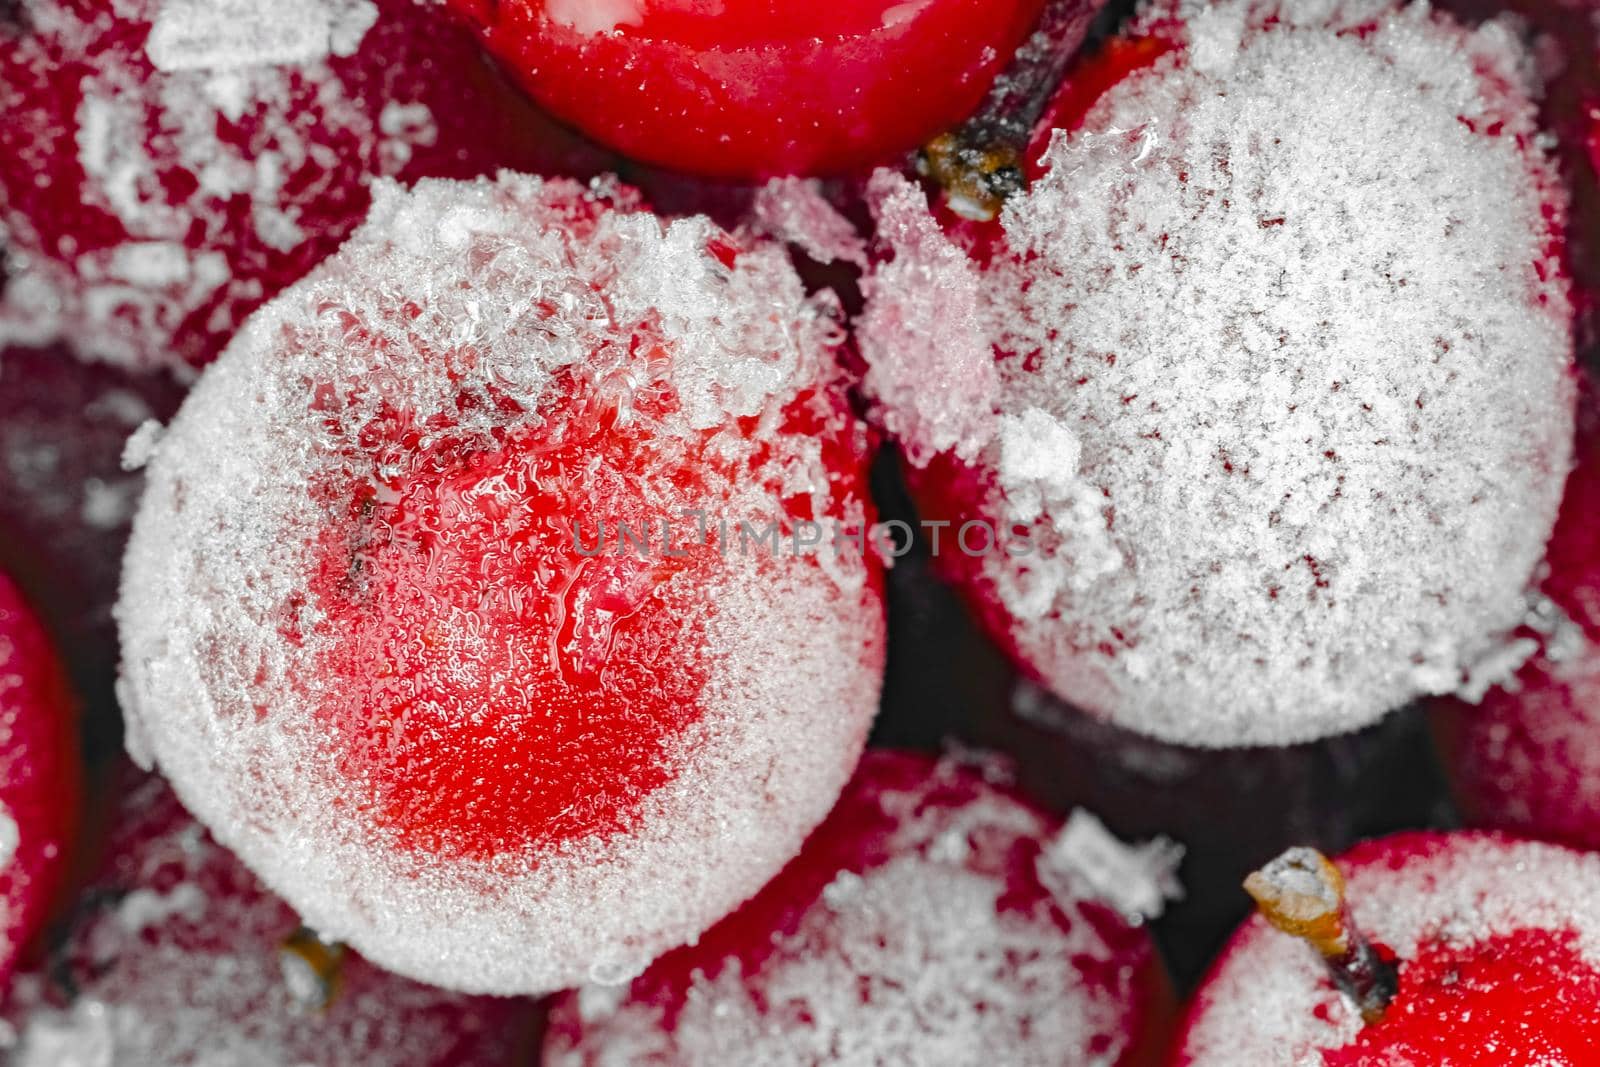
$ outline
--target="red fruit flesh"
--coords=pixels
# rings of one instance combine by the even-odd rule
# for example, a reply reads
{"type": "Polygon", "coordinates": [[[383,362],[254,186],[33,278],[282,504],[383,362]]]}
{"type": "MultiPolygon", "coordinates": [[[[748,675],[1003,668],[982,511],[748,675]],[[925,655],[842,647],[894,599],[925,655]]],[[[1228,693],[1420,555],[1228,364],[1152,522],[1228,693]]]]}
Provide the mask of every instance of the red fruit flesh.
{"type": "Polygon", "coordinates": [[[1594,1026],[1595,1005],[1600,1004],[1600,973],[1577,948],[1578,935],[1572,930],[1524,929],[1465,947],[1438,942],[1427,945],[1401,967],[1399,993],[1380,1022],[1367,1027],[1357,1040],[1343,1048],[1322,1053],[1326,1067],[1367,1067],[1374,1064],[1450,1065],[1454,1067],[1575,1067],[1600,1062],[1600,1033],[1594,1026]]]}
{"type": "Polygon", "coordinates": [[[452,6],[476,24],[489,46],[552,112],[636,159],[707,176],[746,179],[793,173],[845,172],[909,150],[970,114],[1037,19],[1043,0],[888,0],[832,5],[779,0],[619,0],[596,4],[578,0],[502,3],[491,0],[450,0],[452,6]]]}
{"type": "Polygon", "coordinates": [[[0,865],[0,981],[8,978],[19,956],[45,921],[65,878],[67,845],[74,835],[79,804],[80,776],[73,727],[73,710],[64,675],[46,634],[8,577],[0,574],[0,813],[6,821],[0,865]]]}

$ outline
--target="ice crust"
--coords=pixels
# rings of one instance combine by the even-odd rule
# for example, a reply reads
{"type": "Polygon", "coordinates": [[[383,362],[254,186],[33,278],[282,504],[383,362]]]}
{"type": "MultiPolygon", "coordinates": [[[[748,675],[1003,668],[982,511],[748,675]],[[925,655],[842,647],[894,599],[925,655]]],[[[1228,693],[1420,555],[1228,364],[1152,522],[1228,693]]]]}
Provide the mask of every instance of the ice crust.
{"type": "MultiPolygon", "coordinates": [[[[193,812],[318,929],[396,971],[472,992],[546,992],[605,973],[626,979],[663,950],[690,939],[753,892],[787,860],[832,804],[860,752],[877,699],[883,643],[881,606],[864,557],[847,552],[821,566],[801,556],[730,552],[715,587],[685,600],[683,661],[708,665],[697,724],[669,751],[670,782],[646,796],[630,830],[479,859],[443,860],[387,842],[342,808],[361,786],[326,769],[341,740],[319,728],[314,714],[337,684],[311,669],[334,636],[317,630],[317,605],[304,603],[309,552],[351,499],[321,501],[307,486],[348,481],[355,493],[403,473],[409,456],[365,454],[347,444],[383,410],[409,411],[438,440],[469,450],[556,416],[544,410],[554,378],[584,382],[601,403],[593,419],[654,419],[641,436],[668,458],[692,436],[750,478],[714,484],[711,499],[686,499],[669,484],[651,488],[660,509],[694,506],[741,519],[772,511],[771,485],[814,500],[813,514],[826,515],[836,487],[812,434],[782,429],[785,404],[834,380],[839,311],[828,300],[808,299],[779,245],[754,244],[728,269],[710,247],[729,238],[702,218],[663,224],[626,190],[504,175],[494,182],[379,185],[371,219],[338,256],[258,313],[197,387],[152,454],[119,604],[130,751],[163,769],[193,812]],[[668,413],[650,417],[634,398],[673,396],[668,413]],[[640,337],[659,346],[646,363],[629,352],[640,337]],[[306,635],[302,645],[284,637],[286,619],[306,635]]],[[[474,645],[463,638],[461,672],[471,677],[474,645]]],[[[859,525],[866,504],[855,497],[843,504],[859,525]]],[[[465,636],[473,620],[447,623],[465,636]]]]}
{"type": "MultiPolygon", "coordinates": [[[[1126,928],[1108,937],[1118,920],[1084,910],[1097,897],[1075,888],[1032,902],[1045,873],[1011,867],[1031,846],[1047,848],[1059,826],[982,780],[973,768],[947,759],[918,780],[892,779],[857,816],[860,825],[825,824],[821,855],[833,855],[839,836],[883,834],[864,849],[874,860],[864,867],[841,869],[813,902],[790,902],[799,911],[772,935],[773,952],[747,974],[737,958],[697,969],[680,1006],[590,988],[570,995],[557,1009],[545,1061],[555,1067],[693,1066],[738,1063],[872,1067],[894,1064],[1115,1064],[1126,1051],[1138,1017],[1133,990],[1138,963],[1149,964],[1148,946],[1126,928]]],[[[866,758],[850,796],[901,757],[873,751],[866,758]]]]}
{"type": "MultiPolygon", "coordinates": [[[[1341,861],[1355,922],[1371,939],[1396,951],[1402,960],[1411,958],[1420,943],[1441,938],[1463,947],[1525,929],[1574,930],[1584,959],[1600,964],[1600,900],[1592,889],[1600,878],[1600,856],[1483,834],[1461,834],[1446,838],[1403,837],[1358,848],[1352,861],[1341,861]],[[1397,843],[1403,859],[1383,855],[1397,843]]],[[[1189,1067],[1321,1067],[1321,1051],[1349,1045],[1363,1026],[1358,1008],[1335,990],[1315,952],[1303,942],[1272,929],[1257,916],[1240,932],[1198,998],[1179,1060],[1189,1067]]]]}
{"type": "Polygon", "coordinates": [[[336,246],[363,217],[365,188],[374,177],[400,175],[417,151],[439,140],[438,117],[430,113],[428,79],[467,77],[467,71],[427,71],[402,83],[397,77],[409,63],[424,71],[428,58],[410,38],[408,0],[385,0],[384,18],[370,0],[127,0],[87,5],[54,0],[22,0],[23,28],[0,42],[0,109],[15,117],[1,144],[17,158],[0,203],[0,226],[11,232],[7,282],[0,292],[0,344],[42,345],[66,339],[81,355],[139,369],[199,365],[210,359],[249,311],[336,246]],[[366,42],[394,66],[395,85],[381,85],[383,66],[334,67],[366,42]],[[50,174],[54,192],[28,187],[42,174],[50,174]],[[392,121],[394,108],[406,108],[409,122],[392,121]]]}
{"type": "Polygon", "coordinates": [[[162,781],[148,777],[120,796],[124,814],[115,831],[112,858],[98,876],[52,972],[30,971],[18,976],[4,1013],[11,1032],[2,1052],[9,1067],[344,1067],[357,1063],[397,1067],[506,1067],[531,1020],[531,1004],[459,996],[390,975],[355,957],[345,958],[340,990],[325,1010],[297,997],[283,976],[280,945],[299,925],[293,910],[271,896],[184,813],[162,781]]]}
{"type": "MultiPolygon", "coordinates": [[[[1003,211],[1004,246],[983,268],[934,222],[921,190],[886,172],[873,183],[884,253],[858,333],[884,423],[920,467],[942,453],[982,472],[978,514],[1029,528],[1032,555],[988,554],[974,569],[980,596],[1001,606],[1010,644],[1058,695],[1120,724],[1173,742],[1208,746],[1290,743],[1355,729],[1415,697],[1484,682],[1479,663],[1507,673],[1502,638],[1523,617],[1526,589],[1553,522],[1571,452],[1570,305],[1552,234],[1565,209],[1525,91],[1524,57],[1506,24],[1464,30],[1419,4],[1223,2],[1179,7],[1181,47],[1109,90],[1075,134],[1055,134],[1044,177],[1003,211]]],[[[1162,32],[1163,7],[1133,32],[1162,32]]]]}

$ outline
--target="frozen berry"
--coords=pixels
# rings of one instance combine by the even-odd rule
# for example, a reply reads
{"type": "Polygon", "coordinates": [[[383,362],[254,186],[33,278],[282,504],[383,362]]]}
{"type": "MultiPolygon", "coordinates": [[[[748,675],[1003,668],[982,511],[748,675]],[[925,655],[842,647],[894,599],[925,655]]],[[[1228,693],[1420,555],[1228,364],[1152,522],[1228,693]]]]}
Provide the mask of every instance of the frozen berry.
{"type": "Polygon", "coordinates": [[[1600,1000],[1600,911],[1592,888],[1600,876],[1600,857],[1488,834],[1404,834],[1358,846],[1332,867],[1310,850],[1295,850],[1252,878],[1251,889],[1275,922],[1311,941],[1316,950],[1257,916],[1239,930],[1196,997],[1175,1062],[1180,1067],[1275,1067],[1395,1067],[1424,1064],[1457,1067],[1578,1067],[1600,1061],[1600,1035],[1593,1026],[1594,1005],[1600,1000]]]}
{"type": "Polygon", "coordinates": [[[546,1063],[566,1065],[899,1063],[1140,1064],[1159,1044],[1163,982],[1148,934],[1116,910],[1130,901],[1160,904],[1160,852],[1127,851],[1082,812],[1065,829],[968,765],[882,751],[870,753],[837,806],[796,859],[760,894],[689,947],[673,951],[625,988],[588,987],[557,1002],[546,1044],[546,1063]]]}
{"type": "Polygon", "coordinates": [[[1434,711],[1446,763],[1460,804],[1471,823],[1600,849],[1600,523],[1600,413],[1592,386],[1585,389],[1581,407],[1578,458],[1548,550],[1548,573],[1542,587],[1548,599],[1532,616],[1522,641],[1537,651],[1505,685],[1489,690],[1478,704],[1455,700],[1439,702],[1434,711]]]}
{"type": "Polygon", "coordinates": [[[1043,0],[874,0],[844,4],[819,4],[793,0],[610,0],[601,4],[585,0],[450,0],[546,108],[631,157],[696,174],[733,178],[840,172],[886,160],[961,120],[976,106],[1037,19],[1043,0]]]}
{"type": "Polygon", "coordinates": [[[659,952],[689,940],[754,892],[793,854],[847,781],[875,709],[884,655],[881,574],[867,539],[866,432],[846,406],[834,350],[843,337],[833,299],[807,297],[782,248],[724,232],[701,218],[664,223],[626,190],[505,175],[496,183],[421,182],[413,194],[381,184],[371,221],[332,260],[259,313],[199,383],[154,451],[120,601],[130,748],[163,767],[192,811],[319,929],[399,972],[470,991],[527,992],[562,988],[597,974],[635,975],[659,952]]]}
{"type": "Polygon", "coordinates": [[[173,1067],[348,1067],[357,1063],[395,1067],[505,1067],[529,1061],[534,1012],[529,1001],[461,996],[400,979],[304,930],[293,910],[270,894],[188,815],[160,779],[126,777],[106,854],[48,967],[19,974],[5,1012],[14,1039],[7,1063],[15,1067],[163,1064],[173,1067]]]}
{"type": "Polygon", "coordinates": [[[1306,9],[1267,0],[1226,0],[1176,19],[1158,7],[1132,30],[1120,77],[1096,100],[1055,110],[1087,111],[1048,140],[1037,180],[984,232],[940,226],[920,189],[885,172],[873,184],[885,257],[872,276],[859,334],[884,424],[902,443],[925,520],[946,523],[938,553],[991,629],[1029,671],[1063,698],[1130,729],[1191,745],[1282,744],[1356,729],[1418,695],[1456,690],[1521,619],[1524,593],[1555,516],[1571,446],[1570,307],[1558,240],[1564,200],[1539,148],[1514,37],[1499,23],[1469,32],[1421,7],[1357,0],[1306,9]]]}
{"type": "Polygon", "coordinates": [[[489,65],[471,34],[414,0],[19,0],[16,17],[0,26],[0,229],[9,235],[10,276],[0,303],[0,343],[66,340],[82,355],[138,368],[200,366],[216,354],[248,313],[338,247],[366,215],[375,176],[472,178],[503,166],[532,171],[559,166],[572,141],[534,118],[518,92],[489,65]]]}
{"type": "Polygon", "coordinates": [[[92,364],[72,358],[64,348],[7,348],[0,352],[0,568],[10,572],[50,627],[62,637],[62,651],[81,696],[109,712],[117,652],[111,610],[116,596],[121,557],[140,490],[141,477],[121,468],[125,440],[146,420],[170,418],[182,396],[181,387],[164,376],[134,374],[106,364],[92,364]]]}
{"type": "Polygon", "coordinates": [[[80,776],[72,720],[73,711],[63,670],[47,636],[10,579],[0,573],[0,983],[4,982],[50,913],[64,880],[68,845],[74,834],[79,804],[80,776]]]}

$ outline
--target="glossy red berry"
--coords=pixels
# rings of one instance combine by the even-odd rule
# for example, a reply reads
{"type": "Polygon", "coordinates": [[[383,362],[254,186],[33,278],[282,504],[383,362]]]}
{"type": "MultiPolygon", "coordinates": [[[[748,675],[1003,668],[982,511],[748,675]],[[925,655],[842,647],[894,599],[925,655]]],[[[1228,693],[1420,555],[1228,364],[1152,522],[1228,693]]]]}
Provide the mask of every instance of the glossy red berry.
{"type": "MultiPolygon", "coordinates": [[[[869,753],[836,807],[794,860],[762,892],[692,945],[667,954],[628,986],[586,988],[556,1002],[546,1045],[546,1063],[565,1067],[665,1063],[704,1067],[740,1060],[765,1063],[972,1063],[985,1059],[1021,1066],[1072,1063],[1139,1064],[1161,1044],[1164,985],[1148,934],[1116,909],[1123,901],[1100,897],[1086,875],[1105,874],[1092,850],[1079,851],[1069,831],[984,775],[982,766],[876,750],[869,753]]],[[[1135,851],[1123,888],[1161,894],[1141,880],[1135,851]]]]}
{"type": "Polygon", "coordinates": [[[844,172],[903,153],[970,114],[1037,19],[1042,0],[870,0],[864,3],[820,4],[789,0],[607,0],[451,0],[451,5],[477,25],[489,47],[550,111],[633,158],[697,174],[728,178],[844,172]]]}
{"type": "Polygon", "coordinates": [[[0,573],[0,980],[7,978],[48,917],[65,880],[69,844],[75,839],[80,799],[79,758],[73,726],[74,711],[64,672],[48,637],[10,579],[0,573]]]}

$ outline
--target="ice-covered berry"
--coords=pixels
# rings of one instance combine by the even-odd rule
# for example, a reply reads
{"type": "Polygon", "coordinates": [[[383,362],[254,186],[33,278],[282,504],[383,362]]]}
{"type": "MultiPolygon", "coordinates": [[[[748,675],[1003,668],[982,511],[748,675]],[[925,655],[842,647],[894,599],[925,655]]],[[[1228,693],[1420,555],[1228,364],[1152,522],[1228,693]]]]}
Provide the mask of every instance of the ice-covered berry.
{"type": "Polygon", "coordinates": [[[819,4],[793,0],[735,0],[711,4],[693,0],[530,0],[513,4],[486,0],[449,0],[546,108],[630,157],[697,174],[734,178],[839,172],[887,160],[963,119],[975,108],[1038,18],[1043,0],[875,0],[845,4],[819,4]]]}
{"type": "Polygon", "coordinates": [[[1600,1057],[1600,1038],[1593,1025],[1594,1006],[1600,994],[1600,913],[1592,887],[1600,876],[1600,857],[1486,834],[1403,834],[1359,846],[1337,862],[1346,885],[1348,918],[1396,976],[1394,988],[1368,1022],[1311,947],[1271,926],[1260,916],[1249,921],[1229,944],[1195,1001],[1174,1061],[1180,1067],[1249,1064],[1253,1067],[1392,1067],[1421,1064],[1461,1067],[1580,1067],[1600,1057]]]}
{"type": "Polygon", "coordinates": [[[1229,0],[1203,7],[1153,8],[1131,31],[1120,74],[1098,98],[1058,109],[1037,179],[986,231],[941,227],[921,190],[892,174],[874,180],[882,250],[858,332],[884,424],[903,444],[924,518],[949,523],[940,554],[995,634],[1056,694],[1122,726],[1188,745],[1279,744],[1352,730],[1421,694],[1452,691],[1503,658],[1500,640],[1523,616],[1525,592],[1553,522],[1571,450],[1570,306],[1559,244],[1565,201],[1539,146],[1515,35],[1499,22],[1468,31],[1419,6],[1364,0],[1310,6],[1229,0]]]}
{"type": "Polygon", "coordinates": [[[67,341],[82,355],[138,368],[201,366],[218,352],[248,313],[337,248],[367,214],[371,182],[379,176],[468,178],[506,167],[534,171],[560,166],[573,141],[536,116],[491,66],[470,33],[417,0],[19,0],[0,31],[0,230],[10,247],[0,312],[0,344],[67,341]]]}
{"type": "Polygon", "coordinates": [[[5,981],[48,917],[65,880],[68,844],[74,837],[79,806],[80,776],[71,702],[64,672],[48,637],[10,579],[0,573],[0,982],[5,981]]]}
{"type": "Polygon", "coordinates": [[[102,861],[46,966],[19,974],[6,1007],[8,1062],[13,1067],[94,1067],[98,1065],[160,1065],[171,1067],[343,1067],[362,1063],[391,1067],[507,1067],[531,1061],[533,1006],[525,1000],[468,997],[421,985],[383,972],[358,956],[320,941],[188,815],[160,779],[129,774],[119,784],[120,809],[102,861]]]}
{"type": "Polygon", "coordinates": [[[1159,857],[1123,847],[1081,812],[1064,828],[970,765],[884,751],[870,752],[837,806],[794,861],[755,898],[692,945],[665,955],[627,988],[587,987],[556,1003],[546,1044],[546,1063],[565,1065],[890,1063],[1129,1064],[1158,1045],[1162,983],[1149,935],[1119,909],[1162,900],[1159,857]]]}
{"type": "Polygon", "coordinates": [[[496,182],[380,185],[372,218],[336,257],[252,318],[161,438],[141,442],[152,457],[119,602],[130,748],[165,770],[192,811],[319,929],[397,971],[470,991],[541,992],[600,975],[632,976],[663,950],[689,940],[750,895],[790,858],[848,780],[875,708],[884,652],[880,573],[865,532],[867,435],[845,403],[835,350],[843,337],[834,300],[807,297],[782,248],[724,232],[701,218],[664,223],[626,190],[504,175],[496,182]]]}

